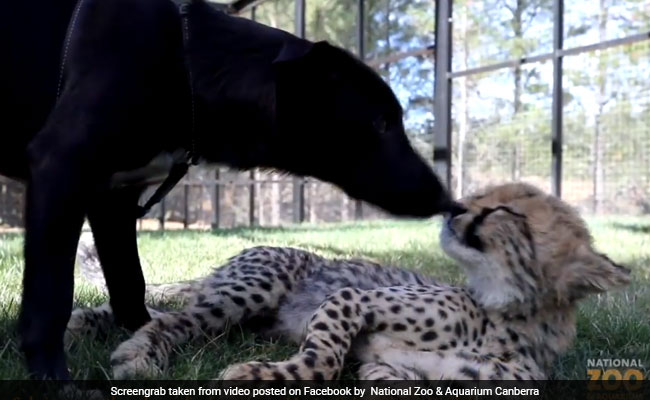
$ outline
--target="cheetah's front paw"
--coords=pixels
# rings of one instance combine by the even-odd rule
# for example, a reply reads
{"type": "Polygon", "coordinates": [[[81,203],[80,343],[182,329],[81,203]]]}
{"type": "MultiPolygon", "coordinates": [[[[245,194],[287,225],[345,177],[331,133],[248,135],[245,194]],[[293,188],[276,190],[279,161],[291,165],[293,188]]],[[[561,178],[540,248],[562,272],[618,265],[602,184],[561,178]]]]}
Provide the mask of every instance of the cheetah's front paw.
{"type": "Polygon", "coordinates": [[[137,377],[143,377],[152,378],[161,374],[164,367],[161,367],[157,361],[161,358],[148,342],[144,341],[139,338],[133,338],[123,343],[111,354],[111,364],[113,371],[113,377],[116,379],[125,379],[137,377]]]}
{"type": "Polygon", "coordinates": [[[93,330],[91,326],[87,322],[83,310],[74,310],[72,313],[68,323],[66,329],[64,336],[64,342],[67,347],[80,339],[87,336],[92,336],[93,330]]]}
{"type": "Polygon", "coordinates": [[[254,362],[244,363],[234,364],[226,368],[220,375],[219,379],[224,380],[284,380],[301,379],[299,376],[292,374],[284,363],[254,362]]]}
{"type": "Polygon", "coordinates": [[[82,338],[95,338],[105,336],[113,325],[113,318],[110,306],[106,304],[99,307],[91,308],[78,308],[72,311],[71,315],[66,328],[64,339],[64,344],[69,345],[82,338]]]}

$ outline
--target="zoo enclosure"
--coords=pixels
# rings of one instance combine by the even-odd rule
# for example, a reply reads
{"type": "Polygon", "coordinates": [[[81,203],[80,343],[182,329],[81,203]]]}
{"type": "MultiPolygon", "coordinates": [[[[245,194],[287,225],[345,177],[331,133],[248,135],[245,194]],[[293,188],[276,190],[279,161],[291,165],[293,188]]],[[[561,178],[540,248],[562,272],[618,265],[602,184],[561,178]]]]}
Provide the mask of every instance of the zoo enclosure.
{"type": "MultiPolygon", "coordinates": [[[[328,40],[358,55],[379,72],[394,89],[405,109],[405,124],[412,144],[435,168],[457,197],[486,184],[514,180],[526,180],[563,197],[583,211],[597,213],[650,213],[650,5],[648,0],[578,0],[570,2],[555,0],[319,0],[242,0],[214,3],[217,8],[316,40],[328,40]]],[[[228,227],[242,225],[274,225],[306,221],[314,222],[385,217],[380,211],[345,196],[334,187],[312,179],[294,178],[262,171],[242,173],[221,168],[196,168],[141,224],[143,228],[188,227],[228,227]]],[[[22,218],[22,188],[16,183],[0,180],[0,224],[20,225],[22,218]]],[[[308,140],[304,140],[305,151],[314,151],[308,140]]]]}

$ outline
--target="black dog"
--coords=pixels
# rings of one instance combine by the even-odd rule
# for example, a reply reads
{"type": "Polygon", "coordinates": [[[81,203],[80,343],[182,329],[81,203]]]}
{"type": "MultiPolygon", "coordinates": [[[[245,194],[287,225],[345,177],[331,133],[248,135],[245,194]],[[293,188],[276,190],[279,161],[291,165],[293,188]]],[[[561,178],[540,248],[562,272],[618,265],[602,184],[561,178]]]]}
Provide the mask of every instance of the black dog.
{"type": "Polygon", "coordinates": [[[333,182],[354,197],[369,201],[395,214],[425,217],[447,210],[452,203],[432,172],[408,144],[402,123],[402,111],[391,89],[369,68],[344,51],[322,42],[313,43],[244,19],[228,16],[199,0],[180,7],[169,0],[22,0],[4,2],[0,22],[0,37],[4,60],[0,65],[1,122],[0,173],[27,182],[24,288],[19,327],[29,372],[36,377],[68,378],[62,339],[72,305],[74,255],[84,217],[90,220],[117,322],[133,330],[150,319],[144,306],[144,282],[137,251],[134,209],[147,181],[132,181],[126,186],[115,181],[116,173],[138,170],[149,178],[146,166],[155,158],[181,149],[208,162],[226,164],[236,168],[267,167],[333,182]]]}

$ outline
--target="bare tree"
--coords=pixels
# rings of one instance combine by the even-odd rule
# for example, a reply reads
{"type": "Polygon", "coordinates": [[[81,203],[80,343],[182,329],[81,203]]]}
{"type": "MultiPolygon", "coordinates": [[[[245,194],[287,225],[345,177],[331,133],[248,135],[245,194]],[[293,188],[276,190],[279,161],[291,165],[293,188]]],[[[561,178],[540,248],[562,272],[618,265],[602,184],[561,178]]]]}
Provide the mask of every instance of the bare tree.
{"type": "MultiPolygon", "coordinates": [[[[604,109],[608,101],[606,92],[607,86],[607,59],[601,51],[597,51],[595,56],[599,57],[598,66],[598,74],[597,78],[598,90],[596,94],[597,113],[595,117],[593,144],[592,146],[593,166],[593,212],[598,213],[602,210],[604,195],[604,159],[605,145],[603,142],[603,119],[604,109]]],[[[598,21],[599,39],[601,42],[607,40],[607,31],[608,9],[606,5],[606,0],[599,0],[599,10],[598,21]]]]}

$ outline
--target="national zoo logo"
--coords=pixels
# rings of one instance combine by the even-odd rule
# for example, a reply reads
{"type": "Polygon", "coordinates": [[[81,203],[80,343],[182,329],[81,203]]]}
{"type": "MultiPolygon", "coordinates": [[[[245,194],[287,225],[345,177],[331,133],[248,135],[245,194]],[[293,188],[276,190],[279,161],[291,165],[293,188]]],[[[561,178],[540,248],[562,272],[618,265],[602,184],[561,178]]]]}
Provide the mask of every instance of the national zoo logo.
{"type": "Polygon", "coordinates": [[[609,399],[630,399],[643,397],[642,385],[643,385],[645,367],[641,359],[587,359],[587,373],[589,380],[588,388],[589,398],[602,400],[609,399]]]}

